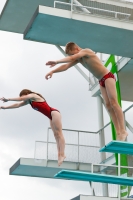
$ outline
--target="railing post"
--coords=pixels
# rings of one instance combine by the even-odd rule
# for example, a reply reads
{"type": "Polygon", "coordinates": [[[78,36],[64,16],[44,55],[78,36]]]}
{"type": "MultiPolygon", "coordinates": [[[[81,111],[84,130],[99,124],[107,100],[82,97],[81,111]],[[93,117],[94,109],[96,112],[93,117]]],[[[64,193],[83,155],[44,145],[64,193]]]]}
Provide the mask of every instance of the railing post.
{"type": "MultiPolygon", "coordinates": [[[[118,176],[121,176],[120,171],[120,164],[121,166],[120,159],[120,154],[118,152],[118,176]]],[[[121,198],[121,187],[122,186],[118,185],[118,200],[122,199],[121,198]]]]}
{"type": "Polygon", "coordinates": [[[100,53],[100,59],[103,64],[103,55],[104,54],[100,53]]]}
{"type": "Polygon", "coordinates": [[[47,164],[48,162],[48,148],[49,136],[49,127],[47,130],[47,164]]]}
{"type": "Polygon", "coordinates": [[[78,133],[78,165],[79,163],[79,131],[78,133]]]}
{"type": "Polygon", "coordinates": [[[72,19],[73,9],[73,0],[71,0],[71,17],[72,19]]]}
{"type": "MultiPolygon", "coordinates": [[[[125,130],[126,128],[126,121],[125,112],[123,112],[124,120],[125,130]]],[[[127,142],[127,137],[126,140],[127,142]]]]}
{"type": "Polygon", "coordinates": [[[34,154],[34,158],[35,160],[35,156],[36,148],[36,143],[35,141],[35,147],[34,154]]]}
{"type": "MultiPolygon", "coordinates": [[[[103,108],[102,101],[100,96],[97,96],[97,101],[98,111],[98,115],[99,129],[103,127],[104,127],[103,112],[103,108]]],[[[105,144],[104,130],[101,130],[99,134],[100,149],[101,148],[106,145],[105,144]]],[[[103,184],[103,196],[106,196],[107,198],[108,194],[108,184],[104,184],[103,182],[102,186],[103,184]]],[[[100,153],[101,157],[101,162],[106,159],[106,154],[104,153],[100,153]]]]}
{"type": "MultiPolygon", "coordinates": [[[[91,193],[91,195],[95,196],[94,190],[93,187],[93,183],[94,182],[90,181],[91,193]]],[[[93,173],[94,169],[93,163],[91,163],[91,173],[93,173]]]]}

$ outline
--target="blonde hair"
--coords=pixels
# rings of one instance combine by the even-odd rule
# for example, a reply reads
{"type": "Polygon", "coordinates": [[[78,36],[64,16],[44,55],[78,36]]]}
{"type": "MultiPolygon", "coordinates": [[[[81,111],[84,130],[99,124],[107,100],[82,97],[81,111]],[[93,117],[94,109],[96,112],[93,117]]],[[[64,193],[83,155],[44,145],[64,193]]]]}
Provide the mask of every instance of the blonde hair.
{"type": "Polygon", "coordinates": [[[75,46],[79,47],[78,46],[77,44],[73,42],[70,42],[66,44],[65,51],[66,54],[69,54],[69,50],[70,52],[74,47],[75,46]]]}

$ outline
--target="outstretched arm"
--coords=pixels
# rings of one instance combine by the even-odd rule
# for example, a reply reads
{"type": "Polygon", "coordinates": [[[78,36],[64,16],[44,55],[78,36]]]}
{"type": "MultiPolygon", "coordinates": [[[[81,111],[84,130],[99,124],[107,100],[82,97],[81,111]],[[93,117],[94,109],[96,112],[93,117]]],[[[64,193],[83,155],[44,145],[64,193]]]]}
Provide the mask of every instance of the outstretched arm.
{"type": "Polygon", "coordinates": [[[14,105],[4,106],[0,106],[0,109],[12,109],[21,107],[26,105],[30,103],[27,101],[22,101],[24,102],[13,104],[14,105]]]}
{"type": "Polygon", "coordinates": [[[1,98],[0,99],[0,100],[4,102],[13,101],[28,101],[30,99],[34,99],[34,94],[29,94],[27,95],[15,98],[3,98],[5,97],[1,98]]]}
{"type": "Polygon", "coordinates": [[[65,71],[71,67],[77,64],[78,62],[79,61],[75,61],[62,65],[55,69],[46,74],[45,78],[48,80],[48,79],[52,77],[53,73],[57,73],[60,72],[65,71]]]}
{"type": "Polygon", "coordinates": [[[87,50],[85,49],[83,50],[82,50],[78,53],[64,58],[56,61],[49,61],[45,64],[48,65],[50,65],[50,67],[53,67],[57,64],[62,63],[66,63],[73,62],[78,60],[82,57],[87,55],[87,50]]]}

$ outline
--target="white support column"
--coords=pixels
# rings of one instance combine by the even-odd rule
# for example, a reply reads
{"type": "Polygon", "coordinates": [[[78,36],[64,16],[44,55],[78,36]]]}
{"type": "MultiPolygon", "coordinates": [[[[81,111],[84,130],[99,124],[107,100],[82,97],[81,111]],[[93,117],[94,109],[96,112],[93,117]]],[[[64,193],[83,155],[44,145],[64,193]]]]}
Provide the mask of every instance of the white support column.
{"type": "MultiPolygon", "coordinates": [[[[102,100],[100,96],[97,96],[98,113],[98,119],[99,125],[99,129],[103,127],[104,126],[103,113],[102,100]]],[[[105,146],[105,142],[104,131],[103,129],[99,134],[99,136],[100,148],[104,146],[105,146]]],[[[103,182],[102,186],[103,184],[103,196],[104,196],[108,197],[108,184],[104,184],[103,182]]],[[[101,162],[106,159],[106,153],[100,153],[101,155],[101,162]]]]}

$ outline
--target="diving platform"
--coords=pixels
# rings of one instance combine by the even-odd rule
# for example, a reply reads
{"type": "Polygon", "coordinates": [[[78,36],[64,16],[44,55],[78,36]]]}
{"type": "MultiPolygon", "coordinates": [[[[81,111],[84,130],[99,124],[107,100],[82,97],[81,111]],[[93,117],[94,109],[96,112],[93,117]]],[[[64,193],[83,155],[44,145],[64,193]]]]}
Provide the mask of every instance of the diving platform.
{"type": "Polygon", "coordinates": [[[114,176],[101,174],[91,173],[81,172],[83,171],[78,172],[66,170],[63,170],[53,176],[56,178],[71,180],[86,181],[90,181],[103,183],[107,183],[120,185],[133,186],[133,178],[124,177],[120,176],[114,176]]]}
{"type": "Polygon", "coordinates": [[[125,142],[116,141],[112,141],[106,145],[102,148],[101,148],[99,152],[108,152],[115,153],[124,154],[133,155],[133,143],[125,142]]]}
{"type": "Polygon", "coordinates": [[[49,1],[45,0],[10,0],[6,5],[1,17],[0,24],[0,30],[18,33],[23,34],[25,39],[30,41],[34,41],[47,43],[56,45],[63,46],[69,41],[73,41],[79,44],[83,48],[90,48],[97,52],[116,55],[124,57],[132,58],[133,56],[133,3],[120,1],[109,0],[108,3],[105,0],[91,1],[90,0],[86,1],[79,0],[80,6],[74,3],[72,6],[67,0],[58,1],[50,0],[49,1]]]}
{"type": "MultiPolygon", "coordinates": [[[[91,170],[91,164],[85,163],[80,163],[64,161],[60,168],[58,165],[57,160],[51,160],[39,159],[25,158],[21,158],[10,168],[9,173],[10,175],[27,176],[33,177],[50,178],[54,178],[54,175],[60,171],[61,170],[66,169],[78,171],[81,170],[81,171],[90,172],[91,170]]],[[[94,172],[99,172],[100,168],[99,166],[94,166],[94,172]]]]}
{"type": "MultiPolygon", "coordinates": [[[[81,171],[86,174],[87,173],[91,174],[94,173],[96,177],[101,175],[102,180],[108,181],[109,180],[105,178],[110,174],[113,178],[116,177],[118,167],[115,162],[114,157],[113,155],[106,160],[99,164],[100,163],[92,163],[94,160],[89,163],[86,158],[83,162],[83,157],[81,161],[80,160],[74,161],[74,158],[76,155],[75,153],[80,154],[83,156],[84,153],[82,151],[78,152],[77,152],[76,148],[74,153],[74,147],[73,150],[74,157],[69,161],[67,161],[70,160],[69,154],[67,154],[70,153],[72,149],[71,149],[73,145],[69,145],[69,146],[66,145],[66,153],[67,155],[68,155],[68,160],[63,162],[63,163],[59,168],[58,165],[57,160],[52,160],[48,157],[51,155],[47,155],[47,159],[26,158],[21,158],[10,168],[9,173],[11,175],[27,176],[34,177],[50,178],[54,178],[54,175],[60,173],[60,171],[65,170],[65,172],[69,172],[73,171],[74,173],[77,172],[81,172],[81,171]],[[68,152],[69,147],[70,151],[68,152]]],[[[110,152],[117,153],[119,152],[128,154],[128,162],[129,166],[133,166],[132,165],[133,160],[131,154],[133,154],[133,150],[132,149],[133,144],[125,142],[112,141],[100,150],[102,152],[110,152]],[[129,152],[132,150],[132,153],[129,152]]],[[[90,161],[92,156],[94,152],[94,148],[92,149],[89,147],[86,146],[82,147],[85,148],[86,153],[88,148],[89,148],[89,153],[91,153],[88,160],[90,161]]],[[[132,167],[128,167],[129,169],[129,176],[132,176],[133,171],[132,167]]],[[[49,147],[54,149],[56,147],[52,142],[52,146],[49,147]]],[[[98,155],[100,155],[97,150],[97,158],[98,160],[98,155]]],[[[40,155],[40,151],[39,149],[39,153],[40,155]]],[[[123,179],[121,180],[119,181],[123,181],[123,179]]],[[[96,152],[95,155],[96,157],[96,152]]],[[[87,154],[86,157],[87,159],[87,154]]],[[[130,178],[129,181],[130,183],[130,178]]]]}

